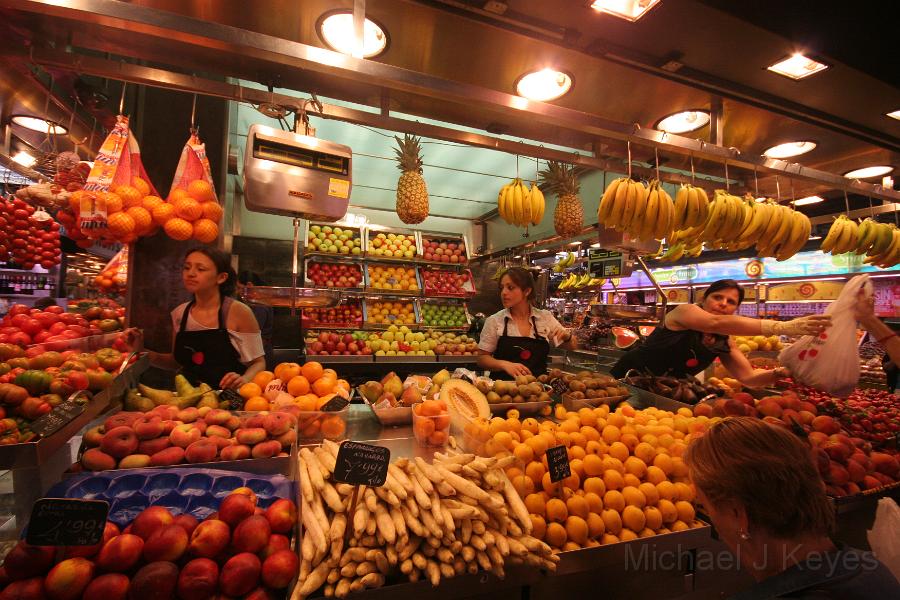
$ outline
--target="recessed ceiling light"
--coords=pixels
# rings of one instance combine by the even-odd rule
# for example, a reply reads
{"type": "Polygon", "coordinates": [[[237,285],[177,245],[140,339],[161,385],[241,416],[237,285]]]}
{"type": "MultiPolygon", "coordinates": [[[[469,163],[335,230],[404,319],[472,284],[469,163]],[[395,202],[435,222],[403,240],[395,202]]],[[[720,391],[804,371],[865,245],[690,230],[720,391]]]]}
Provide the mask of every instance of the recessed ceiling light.
{"type": "Polygon", "coordinates": [[[32,167],[37,161],[37,159],[27,152],[23,151],[20,151],[12,157],[11,156],[11,160],[27,168],[32,167]]]}
{"type": "Polygon", "coordinates": [[[768,67],[769,70],[794,80],[799,80],[824,70],[828,68],[828,65],[813,60],[799,53],[795,53],[790,57],[776,63],[768,67]]]}
{"type": "Polygon", "coordinates": [[[886,116],[899,120],[900,120],[900,109],[899,109],[886,114],[886,116]]]}
{"type": "Polygon", "coordinates": [[[755,200],[757,203],[761,202],[765,202],[767,198],[765,197],[756,197],[755,200]]]}
{"type": "MultiPolygon", "coordinates": [[[[335,51],[350,55],[356,55],[356,42],[352,11],[329,12],[318,21],[317,28],[319,36],[325,44],[335,51]]],[[[366,17],[364,24],[362,56],[356,56],[360,58],[372,58],[384,52],[388,43],[388,38],[386,30],[378,24],[366,17]]]]}
{"type": "Polygon", "coordinates": [[[548,68],[527,73],[519,78],[516,83],[516,88],[518,95],[534,101],[546,102],[562,97],[571,89],[573,82],[571,76],[564,72],[548,68]]]}
{"type": "Polygon", "coordinates": [[[817,203],[823,202],[825,198],[815,195],[799,199],[794,202],[794,206],[799,206],[817,203]]]}
{"type": "Polygon", "coordinates": [[[822,236],[817,235],[809,237],[809,240],[817,240],[822,239],[822,236]]]}
{"type": "Polygon", "coordinates": [[[12,115],[11,122],[31,130],[54,135],[62,135],[67,133],[67,128],[63,126],[45,119],[26,115],[12,115]]]}
{"type": "Polygon", "coordinates": [[[646,14],[649,10],[658,4],[661,0],[594,0],[591,7],[600,12],[609,14],[632,22],[636,21],[646,14]]]}
{"type": "Polygon", "coordinates": [[[811,141],[797,141],[784,143],[771,147],[764,152],[765,156],[770,158],[781,159],[797,156],[807,153],[816,148],[817,144],[811,141]]]}
{"type": "Polygon", "coordinates": [[[699,129],[707,125],[710,121],[710,116],[708,112],[699,110],[692,110],[675,113],[665,117],[656,124],[655,128],[662,131],[673,134],[681,134],[691,132],[699,129]]]}
{"type": "Polygon", "coordinates": [[[844,174],[844,177],[852,179],[864,179],[882,176],[887,174],[893,171],[893,167],[886,165],[880,165],[876,166],[871,166],[850,171],[844,174]]]}

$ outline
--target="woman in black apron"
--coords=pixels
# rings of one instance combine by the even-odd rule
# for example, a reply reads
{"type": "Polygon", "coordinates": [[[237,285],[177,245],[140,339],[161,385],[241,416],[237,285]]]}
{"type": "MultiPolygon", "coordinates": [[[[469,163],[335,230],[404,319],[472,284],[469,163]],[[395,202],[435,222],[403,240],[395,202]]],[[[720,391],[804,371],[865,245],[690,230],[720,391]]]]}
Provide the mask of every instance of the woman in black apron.
{"type": "Polygon", "coordinates": [[[490,369],[492,379],[512,379],[523,374],[538,376],[547,372],[547,362],[551,345],[567,344],[569,348],[574,346],[574,339],[571,332],[562,327],[549,311],[537,309],[532,306],[535,282],[530,272],[521,268],[510,268],[500,280],[500,296],[505,309],[487,318],[479,340],[480,354],[478,360],[479,368],[490,369]],[[511,334],[513,327],[517,335],[511,334]]]}

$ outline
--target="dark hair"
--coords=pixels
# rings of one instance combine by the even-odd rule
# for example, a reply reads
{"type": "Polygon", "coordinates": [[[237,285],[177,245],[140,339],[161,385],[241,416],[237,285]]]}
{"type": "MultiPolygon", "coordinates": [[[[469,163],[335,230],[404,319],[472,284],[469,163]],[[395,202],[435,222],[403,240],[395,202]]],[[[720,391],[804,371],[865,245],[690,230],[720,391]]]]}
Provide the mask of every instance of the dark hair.
{"type": "Polygon", "coordinates": [[[242,270],[238,275],[238,281],[242,284],[246,285],[246,284],[250,283],[255,286],[263,286],[267,285],[261,277],[255,272],[247,270],[242,270]]]}
{"type": "Polygon", "coordinates": [[[535,281],[531,272],[525,268],[519,267],[510,267],[503,275],[501,279],[508,276],[516,286],[523,290],[530,288],[530,292],[526,298],[529,302],[533,302],[535,295],[535,281]]]}
{"type": "Polygon", "coordinates": [[[32,306],[33,308],[44,309],[53,306],[57,305],[56,300],[51,297],[42,297],[35,301],[32,306]]]}
{"type": "Polygon", "coordinates": [[[191,253],[201,253],[210,259],[213,263],[216,269],[217,275],[225,272],[228,276],[227,279],[218,286],[221,298],[233,295],[236,289],[236,285],[237,277],[235,271],[231,265],[231,256],[223,251],[207,246],[197,246],[185,253],[185,261],[191,253]]]}
{"type": "Polygon", "coordinates": [[[704,293],[703,298],[705,301],[709,295],[716,292],[729,289],[735,289],[738,293],[738,304],[742,303],[744,299],[744,290],[734,279],[722,279],[711,284],[704,293]]]}

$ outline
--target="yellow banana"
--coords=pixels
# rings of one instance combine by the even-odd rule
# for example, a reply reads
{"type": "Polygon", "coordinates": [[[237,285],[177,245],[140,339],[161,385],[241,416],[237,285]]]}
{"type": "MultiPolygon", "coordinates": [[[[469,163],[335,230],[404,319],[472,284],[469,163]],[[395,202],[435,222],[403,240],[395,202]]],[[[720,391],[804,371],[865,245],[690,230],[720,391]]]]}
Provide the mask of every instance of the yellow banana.
{"type": "Polygon", "coordinates": [[[522,195],[523,200],[522,209],[522,219],[521,226],[528,226],[532,219],[532,209],[530,189],[527,187],[525,183],[520,180],[519,185],[522,195]]]}
{"type": "Polygon", "coordinates": [[[659,191],[655,185],[651,184],[646,207],[643,216],[638,219],[637,226],[638,232],[637,237],[641,240],[651,239],[653,235],[657,220],[660,215],[660,200],[659,191]]]}
{"type": "Polygon", "coordinates": [[[675,207],[675,221],[673,226],[675,230],[682,229],[687,221],[688,217],[690,190],[686,185],[681,185],[678,190],[674,199],[675,207]]]}
{"type": "Polygon", "coordinates": [[[539,225],[542,221],[545,208],[545,199],[536,182],[533,181],[531,185],[531,193],[530,191],[532,209],[531,224],[535,226],[539,225]]]}
{"type": "Polygon", "coordinates": [[[604,225],[609,218],[614,208],[617,191],[621,185],[627,185],[627,178],[617,178],[607,188],[602,196],[601,201],[598,207],[598,223],[604,225]]]}
{"type": "Polygon", "coordinates": [[[660,207],[658,224],[655,233],[655,239],[661,239],[666,238],[674,228],[675,214],[675,205],[673,200],[661,185],[659,187],[659,195],[660,207]]]}
{"type": "Polygon", "coordinates": [[[704,189],[694,187],[697,193],[699,214],[698,219],[694,225],[696,227],[706,223],[709,216],[709,199],[704,189]]]}
{"type": "Polygon", "coordinates": [[[658,259],[666,262],[674,262],[678,260],[683,256],[685,249],[684,244],[679,242],[673,246],[669,247],[665,253],[658,259]]]}
{"type": "Polygon", "coordinates": [[[700,198],[698,189],[688,185],[688,193],[686,213],[682,227],[686,229],[695,227],[700,224],[701,217],[700,206],[700,198]]]}
{"type": "Polygon", "coordinates": [[[607,228],[613,228],[618,230],[627,204],[627,197],[631,188],[630,180],[625,179],[617,188],[613,206],[607,220],[603,225],[607,228]]]}
{"type": "Polygon", "coordinates": [[[828,253],[832,251],[839,237],[842,230],[842,220],[846,218],[842,214],[833,222],[825,238],[820,246],[821,252],[828,253]]]}

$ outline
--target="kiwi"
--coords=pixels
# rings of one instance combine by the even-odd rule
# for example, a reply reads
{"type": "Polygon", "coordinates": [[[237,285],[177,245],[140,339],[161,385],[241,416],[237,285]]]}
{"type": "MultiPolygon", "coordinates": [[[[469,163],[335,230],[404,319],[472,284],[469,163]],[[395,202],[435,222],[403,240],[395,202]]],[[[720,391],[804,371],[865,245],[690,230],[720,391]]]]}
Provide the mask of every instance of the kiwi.
{"type": "Polygon", "coordinates": [[[579,379],[583,379],[588,378],[592,376],[592,373],[589,371],[581,371],[577,373],[576,377],[579,379]]]}
{"type": "Polygon", "coordinates": [[[529,383],[530,384],[536,381],[536,378],[532,375],[526,375],[527,383],[529,383]]]}
{"type": "Polygon", "coordinates": [[[521,395],[516,395],[512,397],[511,402],[514,403],[520,403],[525,402],[525,398],[521,395]]]}
{"type": "Polygon", "coordinates": [[[535,401],[546,402],[550,401],[550,395],[546,392],[541,392],[538,396],[537,400],[535,401]]]}
{"type": "Polygon", "coordinates": [[[522,375],[515,377],[515,383],[520,386],[523,385],[527,385],[528,381],[528,380],[527,376],[522,375]]]}
{"type": "Polygon", "coordinates": [[[583,399],[585,398],[585,394],[580,391],[576,391],[571,393],[572,398],[575,399],[583,399]]]}
{"type": "Polygon", "coordinates": [[[608,396],[614,396],[618,395],[618,392],[619,388],[614,386],[608,386],[604,389],[606,390],[608,396]]]}
{"type": "Polygon", "coordinates": [[[584,392],[587,387],[584,382],[578,381],[572,381],[569,385],[570,389],[574,392],[584,392]]]}
{"type": "Polygon", "coordinates": [[[486,399],[488,403],[496,403],[500,402],[500,396],[497,392],[493,391],[489,391],[486,396],[486,399]]]}
{"type": "Polygon", "coordinates": [[[512,402],[512,398],[509,394],[505,394],[500,397],[500,403],[508,403],[512,402]]]}
{"type": "Polygon", "coordinates": [[[530,395],[529,386],[528,384],[521,384],[517,386],[517,390],[516,390],[520,396],[525,396],[530,395]]]}

